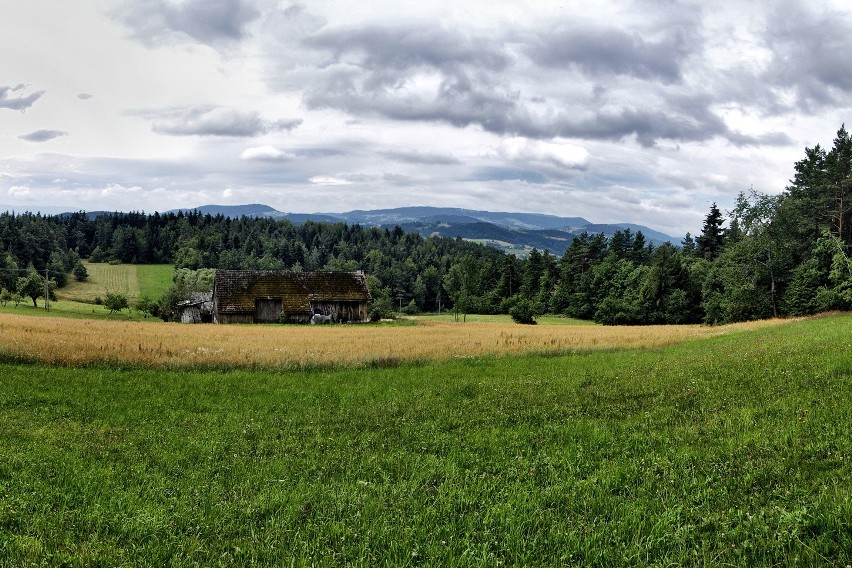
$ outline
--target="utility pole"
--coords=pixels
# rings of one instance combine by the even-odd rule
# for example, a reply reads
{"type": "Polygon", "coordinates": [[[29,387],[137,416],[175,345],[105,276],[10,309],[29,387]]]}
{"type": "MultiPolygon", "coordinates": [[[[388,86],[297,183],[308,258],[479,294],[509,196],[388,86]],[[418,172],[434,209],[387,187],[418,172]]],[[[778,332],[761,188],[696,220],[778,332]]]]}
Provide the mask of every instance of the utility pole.
{"type": "Polygon", "coordinates": [[[46,311],[49,311],[49,278],[48,269],[46,266],[45,271],[45,301],[44,303],[46,311]]]}

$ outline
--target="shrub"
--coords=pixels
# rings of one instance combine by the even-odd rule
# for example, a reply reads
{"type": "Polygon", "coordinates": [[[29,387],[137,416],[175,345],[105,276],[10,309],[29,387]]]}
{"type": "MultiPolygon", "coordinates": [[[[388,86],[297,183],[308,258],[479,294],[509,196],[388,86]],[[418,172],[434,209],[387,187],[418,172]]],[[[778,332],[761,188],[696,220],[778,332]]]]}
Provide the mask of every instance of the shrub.
{"type": "Polygon", "coordinates": [[[187,288],[182,285],[175,283],[163,294],[157,302],[154,315],[166,321],[175,320],[178,316],[178,304],[183,301],[189,299],[191,293],[187,288]]]}
{"type": "Polygon", "coordinates": [[[509,314],[516,323],[530,325],[534,325],[537,323],[535,319],[536,315],[535,305],[530,301],[526,299],[519,299],[509,310],[509,314]]]}
{"type": "Polygon", "coordinates": [[[142,295],[137,301],[135,305],[136,309],[140,311],[146,319],[149,315],[153,315],[157,305],[153,300],[146,295],[142,295]]]}
{"type": "Polygon", "coordinates": [[[395,317],[394,316],[394,310],[392,300],[389,291],[386,289],[382,289],[376,298],[374,298],[370,304],[369,309],[369,319],[374,322],[395,317]]]}
{"type": "Polygon", "coordinates": [[[89,258],[89,262],[98,263],[104,262],[105,258],[105,255],[102,249],[98,245],[92,251],[89,258]]]}
{"type": "Polygon", "coordinates": [[[104,301],[104,307],[108,309],[110,314],[121,311],[122,309],[129,308],[128,300],[125,295],[118,293],[107,293],[106,298],[104,301]]]}
{"type": "Polygon", "coordinates": [[[72,270],[72,272],[76,280],[80,282],[86,281],[88,278],[88,273],[86,268],[81,261],[77,261],[72,270]]]}

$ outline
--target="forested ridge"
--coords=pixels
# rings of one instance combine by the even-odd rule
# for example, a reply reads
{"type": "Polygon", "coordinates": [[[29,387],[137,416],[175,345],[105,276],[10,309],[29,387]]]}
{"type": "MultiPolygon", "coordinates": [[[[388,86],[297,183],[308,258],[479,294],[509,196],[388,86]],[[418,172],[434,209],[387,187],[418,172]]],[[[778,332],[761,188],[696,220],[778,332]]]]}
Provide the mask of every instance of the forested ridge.
{"type": "MultiPolygon", "coordinates": [[[[530,321],[537,314],[554,313],[611,324],[720,323],[852,308],[852,264],[847,256],[852,238],[852,138],[842,126],[829,149],[818,146],[805,149],[805,157],[795,164],[795,176],[781,194],[769,195],[750,189],[740,194],[733,210],[724,215],[713,203],[698,236],[686,235],[679,247],[669,244],[653,247],[640,232],[618,231],[612,238],[586,232],[575,238],[561,258],[535,249],[522,259],[460,239],[421,236],[401,230],[309,221],[298,225],[286,220],[244,217],[234,219],[197,213],[112,213],[93,217],[83,212],[57,216],[0,213],[0,284],[5,298],[14,293],[35,298],[45,290],[37,281],[47,272],[55,287],[63,287],[69,278],[81,277],[80,258],[95,262],[172,263],[179,269],[363,270],[370,276],[375,313],[453,310],[462,313],[511,313],[520,321],[530,321]]],[[[179,289],[170,301],[186,291],[179,289]]]]}

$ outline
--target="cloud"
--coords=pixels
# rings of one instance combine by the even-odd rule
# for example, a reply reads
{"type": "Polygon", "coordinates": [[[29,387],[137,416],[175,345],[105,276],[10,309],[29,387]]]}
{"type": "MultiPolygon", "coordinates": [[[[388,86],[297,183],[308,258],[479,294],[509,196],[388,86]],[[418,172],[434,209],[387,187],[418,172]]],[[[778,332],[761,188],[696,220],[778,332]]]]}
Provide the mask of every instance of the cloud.
{"type": "Polygon", "coordinates": [[[616,75],[626,75],[644,79],[659,79],[668,83],[680,81],[682,73],[682,66],[685,59],[696,46],[694,37],[689,40],[676,28],[657,41],[648,40],[638,31],[585,23],[579,24],[573,22],[559,27],[548,33],[539,34],[532,39],[525,52],[536,64],[557,70],[575,66],[589,76],[616,75]]]}
{"type": "Polygon", "coordinates": [[[584,148],[568,143],[538,141],[519,137],[514,137],[503,141],[498,150],[499,155],[505,159],[515,162],[530,162],[572,169],[583,169],[588,165],[589,152],[584,148]]]}
{"type": "Polygon", "coordinates": [[[346,179],[338,177],[332,176],[315,176],[308,179],[308,181],[312,184],[324,186],[333,186],[352,185],[352,182],[346,179]]]}
{"type": "Polygon", "coordinates": [[[240,111],[223,107],[203,106],[172,110],[163,113],[166,117],[154,122],[152,129],[155,133],[177,136],[210,136],[233,137],[251,137],[266,134],[271,132],[294,129],[302,123],[302,119],[293,119],[272,121],[266,120],[258,113],[253,111],[240,111]]]}
{"type": "Polygon", "coordinates": [[[294,154],[282,150],[274,146],[267,145],[256,147],[248,148],[239,155],[242,160],[253,161],[286,161],[295,158],[294,154]]]}
{"type": "Polygon", "coordinates": [[[0,108],[3,108],[21,111],[23,113],[35,103],[40,98],[47,92],[43,90],[36,91],[29,94],[15,97],[9,95],[25,89],[28,87],[24,84],[18,84],[13,86],[0,86],[0,108]]]}
{"type": "Polygon", "coordinates": [[[522,168],[500,167],[486,167],[477,169],[470,178],[471,181],[483,181],[487,182],[498,181],[508,181],[521,182],[528,184],[543,185],[549,183],[549,178],[537,170],[522,168]]]}
{"type": "Polygon", "coordinates": [[[138,186],[127,187],[119,183],[110,183],[99,192],[102,197],[111,197],[131,195],[138,195],[143,191],[142,187],[138,186]]]}
{"type": "Polygon", "coordinates": [[[324,30],[307,37],[302,41],[307,46],[328,52],[330,56],[330,62],[352,62],[374,71],[385,69],[407,70],[416,67],[427,67],[443,69],[461,64],[500,71],[508,66],[510,59],[500,46],[490,39],[471,36],[458,31],[433,26],[401,25],[396,27],[369,25],[365,27],[324,30]]]}
{"type": "Polygon", "coordinates": [[[8,189],[7,194],[12,197],[18,198],[27,197],[32,195],[32,191],[29,187],[23,186],[13,186],[8,189]]]}
{"type": "Polygon", "coordinates": [[[190,38],[203,44],[216,44],[222,42],[231,42],[243,39],[246,34],[246,27],[260,16],[260,13],[249,0],[187,0],[177,3],[166,0],[128,0],[113,11],[113,16],[132,30],[134,36],[149,47],[154,47],[163,41],[190,38]]]}
{"type": "Polygon", "coordinates": [[[488,130],[497,132],[506,130],[504,117],[511,112],[517,101],[518,93],[499,78],[513,64],[513,57],[501,44],[500,38],[482,37],[456,30],[428,25],[402,24],[397,26],[375,26],[326,29],[307,35],[300,45],[311,54],[321,54],[325,57],[306,73],[306,83],[302,88],[304,102],[309,109],[339,109],[355,116],[383,116],[394,120],[444,122],[460,128],[480,123],[488,130]]]}
{"type": "Polygon", "coordinates": [[[566,22],[517,30],[502,29],[482,37],[447,28],[410,24],[322,29],[306,36],[301,45],[327,57],[311,70],[301,70],[303,101],[308,109],[336,109],[357,117],[381,117],[396,121],[445,123],[458,128],[476,126],[494,134],[547,140],[555,137],[618,141],[631,137],[647,148],[660,140],[699,141],[736,134],[729,131],[722,119],[710,110],[714,100],[685,82],[685,62],[701,50],[702,41],[692,12],[670,17],[671,25],[657,31],[649,25],[623,29],[609,25],[566,22]],[[605,79],[606,89],[596,81],[605,79]]]}
{"type": "Polygon", "coordinates": [[[417,151],[397,150],[382,152],[382,155],[389,159],[400,162],[412,164],[433,165],[456,165],[462,163],[456,158],[449,155],[440,154],[424,153],[417,151]]]}
{"type": "Polygon", "coordinates": [[[727,140],[731,142],[734,146],[740,147],[751,146],[786,146],[793,145],[794,141],[786,133],[780,132],[773,132],[757,135],[747,135],[734,131],[726,136],[727,140]]]}
{"type": "Polygon", "coordinates": [[[68,131],[41,129],[18,137],[20,139],[31,142],[44,142],[52,140],[59,137],[68,136],[68,131]]]}
{"type": "Polygon", "coordinates": [[[775,88],[776,97],[780,98],[787,92],[792,94],[799,109],[808,112],[817,112],[822,108],[848,104],[848,94],[852,88],[852,61],[849,57],[849,39],[852,35],[852,18],[849,13],[826,9],[820,12],[809,6],[795,2],[783,2],[772,11],[764,34],[764,42],[773,56],[761,78],[775,88]]]}
{"type": "Polygon", "coordinates": [[[406,76],[376,71],[365,76],[345,68],[327,69],[315,86],[306,90],[303,97],[309,109],[335,108],[359,116],[381,116],[395,120],[443,122],[461,128],[477,123],[490,132],[505,133],[511,128],[509,121],[516,112],[517,92],[511,92],[494,82],[489,75],[473,70],[455,69],[448,74],[439,70],[406,76]]]}
{"type": "Polygon", "coordinates": [[[94,95],[87,93],[81,93],[77,95],[78,99],[83,100],[87,100],[92,99],[94,95]]]}

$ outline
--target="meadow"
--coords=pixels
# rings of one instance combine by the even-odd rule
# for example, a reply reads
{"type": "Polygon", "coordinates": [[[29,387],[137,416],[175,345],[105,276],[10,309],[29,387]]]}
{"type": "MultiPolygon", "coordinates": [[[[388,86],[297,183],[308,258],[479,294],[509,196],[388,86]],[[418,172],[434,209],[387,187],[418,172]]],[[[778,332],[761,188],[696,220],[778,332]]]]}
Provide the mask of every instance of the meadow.
{"type": "Polygon", "coordinates": [[[161,296],[172,283],[173,265],[146,265],[124,264],[94,263],[83,261],[88,273],[88,280],[80,282],[69,276],[68,285],[56,291],[58,299],[81,303],[94,303],[97,297],[103,299],[107,293],[120,293],[126,296],[132,303],[144,296],[155,300],[161,296]]]}
{"type": "Polygon", "coordinates": [[[89,276],[86,281],[79,282],[69,273],[67,286],[56,290],[56,300],[49,302],[49,310],[45,310],[44,298],[39,298],[36,307],[28,297],[17,306],[10,302],[5,306],[0,306],[0,314],[56,318],[68,318],[82,320],[102,320],[127,322],[134,321],[161,321],[133,309],[136,303],[143,295],[155,301],[172,285],[173,265],[143,265],[96,263],[83,261],[89,276]],[[112,314],[96,301],[103,300],[109,292],[123,294],[129,301],[131,309],[112,314]]]}
{"type": "MultiPolygon", "coordinates": [[[[195,367],[154,369],[121,361],[61,364],[19,363],[9,354],[0,366],[0,566],[283,566],[474,566],[549,565],[584,566],[845,566],[852,557],[852,348],[849,314],[769,325],[724,329],[698,328],[690,336],[629,346],[560,347],[544,354],[444,356],[442,344],[432,344],[437,357],[377,365],[217,370],[195,367]]],[[[402,344],[411,333],[441,330],[415,342],[436,342],[452,323],[426,325],[353,327],[353,332],[392,332],[402,344]]],[[[288,333],[308,333],[312,341],[347,327],[261,326],[253,329],[281,338],[288,333]]],[[[514,332],[596,333],[609,327],[543,325],[514,332]]],[[[197,326],[127,324],[160,329],[169,344],[179,329],[203,329],[197,326]]],[[[5,318],[0,336],[5,350],[13,327],[5,318]]],[[[240,334],[250,326],[208,326],[240,334]]],[[[457,324],[464,328],[501,323],[457,324]]]]}

